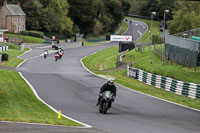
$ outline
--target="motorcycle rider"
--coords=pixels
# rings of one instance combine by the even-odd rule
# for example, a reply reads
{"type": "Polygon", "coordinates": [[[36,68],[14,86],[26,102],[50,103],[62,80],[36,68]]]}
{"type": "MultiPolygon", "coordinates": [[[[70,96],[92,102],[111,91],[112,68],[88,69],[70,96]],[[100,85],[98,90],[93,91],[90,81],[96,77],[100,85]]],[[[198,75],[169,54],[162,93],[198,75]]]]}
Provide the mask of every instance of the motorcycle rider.
{"type": "Polygon", "coordinates": [[[103,85],[100,90],[98,98],[98,103],[96,105],[97,107],[100,103],[100,101],[103,96],[103,92],[107,91],[111,91],[113,94],[113,96],[110,103],[109,104],[109,109],[111,107],[112,103],[115,99],[116,98],[116,94],[117,90],[115,85],[114,84],[114,79],[110,78],[112,79],[107,80],[109,81],[103,85]]]}
{"type": "Polygon", "coordinates": [[[48,55],[48,50],[46,49],[45,48],[44,55],[45,60],[48,55]]]}
{"type": "Polygon", "coordinates": [[[56,59],[56,62],[59,57],[59,52],[56,52],[55,55],[55,61],[56,59]]]}
{"type": "Polygon", "coordinates": [[[58,49],[59,53],[60,53],[64,54],[64,52],[63,48],[60,48],[58,49]]]}

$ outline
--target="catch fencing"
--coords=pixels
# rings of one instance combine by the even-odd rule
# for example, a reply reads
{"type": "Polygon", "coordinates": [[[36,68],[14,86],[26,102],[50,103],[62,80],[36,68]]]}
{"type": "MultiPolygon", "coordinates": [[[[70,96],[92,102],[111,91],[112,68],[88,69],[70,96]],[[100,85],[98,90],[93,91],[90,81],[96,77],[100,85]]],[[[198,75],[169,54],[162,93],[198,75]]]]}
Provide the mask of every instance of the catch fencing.
{"type": "Polygon", "coordinates": [[[199,99],[200,101],[200,84],[197,84],[185,82],[180,81],[170,78],[162,76],[149,73],[139,69],[133,68],[132,68],[128,66],[127,69],[127,73],[128,77],[131,77],[136,79],[140,81],[145,83],[146,84],[151,85],[158,88],[164,89],[164,90],[172,92],[176,94],[181,95],[194,99],[199,99]]]}
{"type": "Polygon", "coordinates": [[[178,64],[181,64],[185,66],[190,66],[195,67],[200,65],[200,43],[198,41],[189,39],[187,38],[177,37],[179,36],[166,35],[165,38],[165,52],[164,50],[165,58],[168,60],[172,60],[170,61],[174,62],[178,64]]]}

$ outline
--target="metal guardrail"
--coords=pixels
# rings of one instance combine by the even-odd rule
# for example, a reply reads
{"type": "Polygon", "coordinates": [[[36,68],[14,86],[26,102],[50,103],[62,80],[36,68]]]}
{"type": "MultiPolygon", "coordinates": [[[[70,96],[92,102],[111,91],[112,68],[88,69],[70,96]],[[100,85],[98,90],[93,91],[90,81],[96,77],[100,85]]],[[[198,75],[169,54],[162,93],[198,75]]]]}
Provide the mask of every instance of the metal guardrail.
{"type": "Polygon", "coordinates": [[[8,46],[4,45],[0,45],[0,52],[3,52],[8,50],[8,46]]]}
{"type": "Polygon", "coordinates": [[[43,39],[47,41],[52,41],[52,39],[44,35],[43,34],[43,39]]]}
{"type": "Polygon", "coordinates": [[[127,14],[124,16],[133,17],[145,19],[151,20],[151,17],[142,16],[138,15],[131,14],[127,14]]]}
{"type": "Polygon", "coordinates": [[[131,77],[136,79],[140,81],[145,83],[146,84],[151,85],[157,88],[160,88],[165,90],[176,94],[181,95],[194,99],[199,99],[200,101],[200,84],[197,84],[180,81],[170,78],[158,75],[155,75],[144,71],[139,69],[133,68],[132,68],[128,66],[127,69],[127,73],[128,77],[131,77]]]}

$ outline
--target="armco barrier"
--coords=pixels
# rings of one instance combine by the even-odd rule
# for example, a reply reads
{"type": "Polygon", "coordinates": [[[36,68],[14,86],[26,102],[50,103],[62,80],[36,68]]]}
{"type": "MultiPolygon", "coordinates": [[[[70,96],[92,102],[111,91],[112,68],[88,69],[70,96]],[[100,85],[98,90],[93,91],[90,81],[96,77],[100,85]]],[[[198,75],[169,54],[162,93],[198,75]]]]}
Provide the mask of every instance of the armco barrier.
{"type": "Polygon", "coordinates": [[[127,74],[128,76],[136,79],[140,81],[145,83],[146,84],[151,85],[158,88],[164,89],[164,90],[172,92],[179,95],[183,95],[193,99],[199,99],[200,101],[200,84],[197,84],[185,82],[180,81],[170,78],[158,75],[155,75],[144,71],[139,69],[133,68],[132,68],[128,66],[127,69],[127,74]]]}
{"type": "Polygon", "coordinates": [[[4,45],[0,45],[0,52],[3,52],[8,50],[8,46],[4,45]]]}

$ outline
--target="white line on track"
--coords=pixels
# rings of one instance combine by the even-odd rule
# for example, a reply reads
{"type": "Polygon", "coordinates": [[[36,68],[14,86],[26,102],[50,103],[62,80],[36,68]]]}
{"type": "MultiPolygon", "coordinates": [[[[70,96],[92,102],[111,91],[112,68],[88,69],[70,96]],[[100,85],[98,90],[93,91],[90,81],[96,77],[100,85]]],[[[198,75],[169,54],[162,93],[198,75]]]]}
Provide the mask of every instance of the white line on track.
{"type": "MultiPolygon", "coordinates": [[[[60,112],[54,108],[50,105],[46,103],[46,102],[41,99],[33,87],[28,81],[22,74],[23,73],[19,72],[20,76],[22,77],[32,90],[34,94],[37,98],[39,100],[44,104],[47,106],[56,113],[58,114],[60,112]]],[[[80,124],[86,127],[77,127],[79,128],[91,128],[92,126],[86,124],[78,121],[63,114],[62,115],[62,116],[68,119],[80,124]]],[[[76,129],[76,126],[74,126],[75,127],[76,129]]]]}
{"type": "MultiPolygon", "coordinates": [[[[29,47],[29,48],[31,50],[27,51],[21,55],[16,57],[22,59],[24,58],[22,58],[20,57],[31,51],[33,50],[29,47]]],[[[20,67],[27,59],[24,59],[24,61],[19,64],[16,68],[16,69],[20,67]]]]}
{"type": "MultiPolygon", "coordinates": [[[[139,93],[153,98],[166,102],[179,106],[189,109],[200,112],[200,110],[193,108],[180,104],[170,101],[156,97],[142,92],[138,91],[132,89],[117,83],[119,85],[125,88],[126,89],[130,90],[131,91],[139,93]]],[[[82,58],[81,58],[80,62],[85,69],[90,73],[100,78],[105,79],[105,78],[94,73],[87,68],[82,61],[84,59],[88,56],[92,55],[98,52],[100,51],[98,51],[96,52],[95,52],[82,58]]],[[[147,28],[144,34],[148,31],[148,26],[147,28]]]]}
{"type": "MultiPolygon", "coordinates": [[[[200,112],[200,110],[193,108],[180,104],[170,101],[156,97],[142,92],[138,91],[132,89],[117,83],[118,85],[123,87],[128,90],[141,94],[154,98],[159,100],[167,102],[173,104],[186,108],[196,111],[200,112]]],[[[82,60],[87,57],[86,55],[85,57],[83,57],[80,61],[83,67],[90,73],[100,78],[107,80],[108,79],[104,77],[96,74],[91,71],[83,64],[82,60]]],[[[96,53],[98,52],[96,52],[94,53],[93,53],[89,55],[88,56],[95,54],[96,53]]]]}
{"type": "MultiPolygon", "coordinates": [[[[22,74],[21,72],[18,72],[21,77],[22,77],[32,90],[34,94],[38,99],[39,100],[44,104],[47,106],[56,113],[58,114],[60,112],[54,108],[42,100],[37,93],[33,87],[28,81],[22,74]]],[[[89,125],[76,120],[67,116],[63,114],[61,114],[62,116],[68,119],[80,124],[84,126],[85,127],[73,126],[64,126],[67,127],[82,128],[91,128],[93,127],[89,125]]],[[[25,52],[25,53],[19,56],[16,58],[21,58],[20,56],[21,56],[31,51],[32,50],[30,47],[30,50],[25,52]]],[[[17,66],[17,68],[21,66],[24,62],[28,60],[29,59],[25,59],[24,61],[17,66]]],[[[39,57],[40,55],[35,57],[29,58],[30,59],[31,59],[39,57]]],[[[45,125],[43,124],[36,124],[39,125],[45,125]]],[[[33,124],[31,123],[25,123],[28,124],[33,124]]]]}
{"type": "MultiPolygon", "coordinates": [[[[45,126],[58,127],[69,127],[73,128],[76,126],[72,126],[58,125],[47,124],[33,123],[22,122],[8,121],[0,121],[0,123],[15,123],[19,124],[32,125],[41,126],[45,126]]],[[[80,129],[85,127],[81,127],[77,126],[78,127],[75,127],[80,129]]]]}
{"type": "Polygon", "coordinates": [[[142,34],[139,30],[137,31],[140,35],[141,37],[142,35],[142,34]]]}

